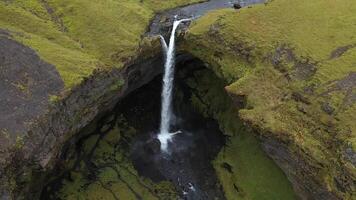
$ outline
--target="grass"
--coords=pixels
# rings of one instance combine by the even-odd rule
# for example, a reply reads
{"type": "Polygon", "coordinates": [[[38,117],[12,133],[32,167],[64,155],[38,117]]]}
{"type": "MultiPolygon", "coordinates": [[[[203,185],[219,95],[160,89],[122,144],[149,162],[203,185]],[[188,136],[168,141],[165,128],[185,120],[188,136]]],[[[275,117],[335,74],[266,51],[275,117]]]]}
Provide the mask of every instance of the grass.
{"type": "Polygon", "coordinates": [[[278,140],[290,142],[290,149],[296,153],[302,152],[310,164],[316,166],[323,166],[312,175],[322,185],[346,199],[351,198],[351,191],[341,192],[337,187],[332,177],[339,177],[343,169],[348,171],[351,179],[355,177],[355,170],[348,167],[351,163],[344,155],[345,149],[351,147],[355,149],[356,128],[354,122],[356,118],[349,113],[356,113],[355,101],[350,99],[350,94],[355,94],[355,84],[347,78],[355,71],[356,48],[351,48],[334,58],[331,57],[332,53],[345,46],[351,46],[356,43],[356,14],[356,2],[352,1],[304,0],[275,0],[267,3],[239,10],[227,9],[214,11],[197,20],[190,29],[186,38],[187,42],[180,47],[210,64],[212,69],[231,84],[225,88],[232,96],[246,96],[247,102],[246,108],[239,111],[240,117],[267,137],[272,137],[278,140]],[[334,110],[333,114],[327,114],[322,108],[324,104],[330,104],[334,110]],[[296,93],[302,96],[308,102],[293,97],[296,93]],[[348,81],[349,85],[337,86],[348,81]]]}
{"type": "Polygon", "coordinates": [[[217,120],[223,133],[230,136],[227,140],[227,143],[219,153],[213,164],[225,194],[225,197],[229,200],[261,200],[259,199],[272,200],[278,199],[289,200],[296,199],[292,188],[287,178],[281,170],[266,154],[260,147],[260,143],[254,136],[252,132],[248,131],[238,117],[238,113],[230,98],[224,90],[225,83],[209,70],[205,69],[194,73],[194,77],[186,81],[194,92],[191,98],[192,103],[196,109],[207,117],[213,117],[217,120]],[[230,166],[231,170],[226,169],[226,165],[230,166]]]}
{"type": "Polygon", "coordinates": [[[0,2],[0,27],[11,32],[15,40],[16,40],[34,49],[43,60],[55,65],[63,80],[67,88],[70,88],[79,83],[83,77],[85,77],[92,73],[93,69],[95,69],[100,62],[92,56],[86,53],[81,49],[79,44],[58,30],[55,25],[35,15],[19,6],[2,2],[0,2]]]}
{"type": "Polygon", "coordinates": [[[290,200],[297,199],[291,186],[287,179],[283,173],[270,158],[266,156],[265,152],[259,147],[259,141],[249,132],[241,128],[233,137],[231,137],[227,145],[219,154],[214,162],[214,166],[217,172],[217,174],[224,189],[226,199],[237,200],[241,199],[258,200],[262,199],[267,200],[273,200],[277,199],[290,200]],[[233,168],[231,173],[222,167],[226,163],[233,168]]]}
{"type": "Polygon", "coordinates": [[[14,39],[34,49],[44,61],[55,65],[63,80],[67,89],[70,89],[81,82],[83,78],[88,77],[97,68],[123,67],[130,58],[135,56],[142,36],[145,32],[151,19],[156,12],[182,5],[197,2],[197,0],[178,0],[168,1],[146,0],[103,0],[99,1],[81,0],[48,0],[44,1],[40,0],[15,0],[13,1],[4,1],[0,2],[0,28],[10,31],[14,39]]]}

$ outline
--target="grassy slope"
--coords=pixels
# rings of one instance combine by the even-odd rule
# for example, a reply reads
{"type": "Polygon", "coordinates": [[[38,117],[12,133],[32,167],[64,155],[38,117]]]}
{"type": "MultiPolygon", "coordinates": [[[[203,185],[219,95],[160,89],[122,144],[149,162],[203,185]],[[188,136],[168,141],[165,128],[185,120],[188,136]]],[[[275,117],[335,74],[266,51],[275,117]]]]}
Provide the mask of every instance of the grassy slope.
{"type": "Polygon", "coordinates": [[[12,0],[10,1],[0,1],[0,28],[9,30],[15,39],[29,46],[37,51],[42,59],[56,66],[68,89],[81,82],[82,78],[91,74],[95,68],[102,68],[106,66],[113,67],[111,66],[119,67],[123,66],[125,61],[134,55],[143,34],[155,12],[185,4],[196,2],[198,0],[178,0],[168,1],[146,0],[142,1],[138,0],[104,0],[98,1],[80,0],[12,0]]]}
{"type": "Polygon", "coordinates": [[[199,19],[191,28],[184,48],[209,63],[223,77],[232,83],[227,89],[231,94],[247,96],[247,107],[239,112],[240,117],[262,132],[266,137],[273,137],[286,142],[291,142],[290,147],[292,151],[305,154],[312,165],[323,168],[314,175],[322,185],[346,198],[350,198],[352,187],[344,194],[337,191],[336,184],[333,178],[339,177],[342,170],[346,170],[349,176],[355,178],[356,172],[355,168],[345,156],[345,150],[352,148],[356,152],[356,128],[355,119],[356,105],[352,97],[355,93],[355,83],[347,80],[350,74],[356,72],[356,48],[351,48],[336,58],[331,58],[332,53],[338,48],[356,44],[356,5],[356,1],[298,0],[274,0],[265,5],[259,5],[237,11],[231,9],[215,11],[199,19]],[[335,111],[329,115],[321,109],[322,105],[328,105],[335,111]],[[272,61],[278,59],[278,63],[272,61]]]}
{"type": "Polygon", "coordinates": [[[194,73],[194,78],[187,81],[190,87],[194,88],[195,93],[191,98],[193,104],[195,108],[206,116],[214,118],[218,120],[221,130],[226,134],[232,136],[227,139],[227,144],[219,153],[213,164],[220,182],[224,189],[225,195],[228,200],[243,200],[247,199],[256,200],[262,199],[269,200],[281,199],[286,200],[291,200],[296,199],[291,185],[286,177],[278,167],[266,154],[261,148],[258,141],[249,130],[246,129],[242,122],[238,119],[238,114],[230,98],[223,89],[225,84],[222,80],[217,78],[209,69],[204,71],[199,71],[194,73]],[[227,170],[224,166],[231,166],[231,171],[227,170]]]}

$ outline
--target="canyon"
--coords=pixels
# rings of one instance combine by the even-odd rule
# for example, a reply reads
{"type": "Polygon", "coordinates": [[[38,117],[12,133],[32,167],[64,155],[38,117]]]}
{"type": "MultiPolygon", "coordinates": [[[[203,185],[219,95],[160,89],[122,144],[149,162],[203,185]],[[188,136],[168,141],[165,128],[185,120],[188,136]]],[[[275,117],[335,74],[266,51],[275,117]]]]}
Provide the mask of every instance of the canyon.
{"type": "MultiPolygon", "coordinates": [[[[334,3],[320,1],[297,1],[276,0],[254,5],[240,4],[247,7],[240,9],[211,9],[203,3],[185,7],[173,8],[192,2],[183,1],[170,5],[157,5],[153,3],[114,5],[129,7],[131,12],[140,14],[128,18],[125,27],[138,33],[132,34],[97,25],[97,32],[84,32],[82,28],[91,28],[90,23],[77,16],[64,2],[44,1],[39,5],[10,2],[0,2],[0,38],[2,94],[1,108],[8,108],[1,111],[0,194],[2,199],[52,199],[57,194],[65,199],[78,196],[85,198],[105,197],[109,199],[170,199],[183,198],[189,181],[184,180],[184,189],[168,177],[178,177],[154,166],[148,167],[153,173],[146,172],[142,169],[158,151],[156,142],[141,144],[158,125],[157,106],[164,56],[157,32],[167,38],[175,15],[182,13],[182,17],[191,17],[196,9],[207,8],[200,18],[179,28],[177,35],[177,69],[174,107],[185,116],[197,116],[194,121],[210,133],[204,136],[197,135],[197,141],[215,141],[191,145],[196,149],[197,155],[182,153],[193,160],[199,155],[206,159],[200,163],[208,168],[198,173],[201,166],[197,164],[186,171],[197,174],[195,183],[201,183],[201,177],[210,177],[206,185],[201,186],[211,197],[215,196],[219,199],[258,199],[262,196],[269,199],[353,199],[355,194],[355,95],[354,34],[356,29],[352,23],[356,7],[354,2],[334,3]],[[119,46],[113,46],[112,38],[128,38],[119,46]],[[34,30],[27,26],[26,17],[39,28],[34,30]],[[323,14],[315,15],[309,14],[321,10],[323,14]],[[110,180],[120,174],[119,180],[110,180]],[[147,112],[129,110],[142,109],[147,112]]],[[[185,162],[178,153],[178,158],[171,162],[185,162]]],[[[232,6],[225,4],[216,8],[232,6]]]]}

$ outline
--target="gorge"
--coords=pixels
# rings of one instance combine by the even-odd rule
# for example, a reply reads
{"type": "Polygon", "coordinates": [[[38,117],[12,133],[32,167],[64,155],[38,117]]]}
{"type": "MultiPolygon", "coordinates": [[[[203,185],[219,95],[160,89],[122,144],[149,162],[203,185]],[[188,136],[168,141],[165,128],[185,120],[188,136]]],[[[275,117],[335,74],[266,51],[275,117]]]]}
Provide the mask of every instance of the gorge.
{"type": "Polygon", "coordinates": [[[90,125],[73,139],[75,145],[67,147],[62,156],[62,160],[67,160],[69,169],[63,168],[57,170],[64,174],[48,184],[42,194],[41,199],[47,199],[54,195],[61,199],[92,198],[106,197],[110,199],[138,199],[194,199],[257,198],[264,197],[272,199],[295,199],[294,193],[290,184],[283,173],[263,151],[256,140],[241,122],[229,125],[229,121],[217,121],[213,119],[214,109],[218,109],[221,114],[236,118],[230,98],[223,90],[225,82],[212,73],[201,61],[187,55],[178,54],[178,59],[172,108],[175,114],[173,128],[179,127],[182,133],[176,135],[173,141],[169,146],[169,154],[160,151],[160,145],[155,138],[160,126],[160,104],[162,79],[162,75],[157,76],[151,82],[136,90],[119,102],[115,109],[99,119],[96,123],[90,125]],[[239,151],[239,156],[236,161],[230,152],[239,151]],[[225,197],[223,190],[232,196],[225,197]],[[210,88],[211,92],[205,93],[206,88],[210,88]],[[223,189],[219,184],[225,184],[223,189]],[[240,133],[233,136],[233,132],[240,133]],[[233,184],[230,189],[230,180],[233,184]],[[211,99],[210,95],[217,97],[211,99]],[[257,166],[264,165],[262,169],[257,166]],[[220,130],[226,130],[225,134],[220,130]]]}
{"type": "Polygon", "coordinates": [[[0,121],[0,199],[353,199],[355,195],[355,84],[355,24],[356,5],[353,1],[340,2],[296,0],[250,1],[239,1],[238,10],[232,8],[232,3],[220,0],[201,2],[184,0],[164,1],[111,1],[63,0],[59,1],[17,0],[0,2],[0,89],[2,95],[0,121]],[[173,80],[173,73],[164,73],[164,59],[176,63],[174,87],[167,87],[162,93],[162,77],[168,83],[173,80]],[[171,29],[177,15],[183,18],[200,17],[192,22],[182,23],[176,31],[171,29]],[[176,57],[172,56],[174,45],[161,45],[176,32],[177,40],[176,57]],[[157,133],[171,137],[177,130],[172,143],[165,137],[157,138],[157,133]],[[168,154],[160,150],[169,149],[168,154]]]}

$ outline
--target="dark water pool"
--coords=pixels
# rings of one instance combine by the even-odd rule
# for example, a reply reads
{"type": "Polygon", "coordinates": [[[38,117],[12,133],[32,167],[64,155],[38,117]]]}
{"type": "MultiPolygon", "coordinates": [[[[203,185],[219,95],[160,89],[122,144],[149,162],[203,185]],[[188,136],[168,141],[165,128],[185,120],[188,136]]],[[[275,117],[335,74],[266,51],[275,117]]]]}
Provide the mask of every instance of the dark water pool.
{"type": "Polygon", "coordinates": [[[160,101],[161,77],[158,77],[148,85],[138,90],[121,103],[118,108],[128,120],[129,124],[136,124],[138,134],[132,144],[130,151],[130,156],[134,166],[140,175],[151,179],[156,182],[167,180],[173,182],[181,197],[185,199],[224,199],[223,193],[218,183],[214,169],[211,163],[220,150],[224,143],[224,135],[220,132],[217,122],[211,119],[205,118],[194,110],[179,84],[175,85],[175,101],[174,99],[175,120],[174,129],[182,131],[174,137],[172,142],[168,145],[168,152],[161,152],[159,142],[156,138],[159,123],[160,101]]]}

